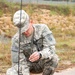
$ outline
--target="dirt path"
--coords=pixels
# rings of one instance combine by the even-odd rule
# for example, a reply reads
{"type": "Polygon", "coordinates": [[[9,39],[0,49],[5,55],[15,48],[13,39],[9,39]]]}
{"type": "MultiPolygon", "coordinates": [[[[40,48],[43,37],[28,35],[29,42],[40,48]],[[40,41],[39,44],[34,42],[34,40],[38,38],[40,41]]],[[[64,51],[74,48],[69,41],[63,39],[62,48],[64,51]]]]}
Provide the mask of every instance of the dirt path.
{"type": "Polygon", "coordinates": [[[67,69],[62,71],[58,73],[53,74],[55,75],[75,75],[75,68],[69,68],[67,69]]]}
{"type": "MultiPolygon", "coordinates": [[[[68,69],[60,71],[61,72],[55,72],[54,75],[75,75],[75,68],[68,68],[68,69]]],[[[33,75],[43,75],[41,74],[30,74],[33,75]]],[[[4,74],[0,74],[1,75],[6,75],[4,74]]]]}
{"type": "MultiPolygon", "coordinates": [[[[61,70],[63,71],[57,73],[56,71],[54,74],[55,75],[75,75],[75,68],[69,68],[65,70],[61,70]]],[[[36,74],[37,75],[43,75],[41,74],[36,74]]],[[[31,74],[31,75],[35,75],[35,74],[31,74]]]]}

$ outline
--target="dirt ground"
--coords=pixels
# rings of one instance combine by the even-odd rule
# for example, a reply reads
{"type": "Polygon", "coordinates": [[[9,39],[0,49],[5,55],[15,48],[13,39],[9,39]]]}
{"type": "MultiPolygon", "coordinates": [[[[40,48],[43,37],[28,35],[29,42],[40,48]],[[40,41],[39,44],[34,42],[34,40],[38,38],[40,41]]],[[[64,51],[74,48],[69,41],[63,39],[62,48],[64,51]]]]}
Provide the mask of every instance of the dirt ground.
{"type": "MultiPolygon", "coordinates": [[[[75,75],[75,66],[74,68],[70,68],[63,70],[59,72],[55,72],[54,75],[75,75]]],[[[30,74],[33,75],[42,75],[42,73],[38,74],[30,74]]],[[[0,75],[5,75],[5,73],[1,73],[0,75]]]]}
{"type": "Polygon", "coordinates": [[[73,68],[69,68],[65,70],[63,70],[59,72],[54,73],[54,75],[75,75],[75,67],[73,68]]]}
{"type": "MultiPolygon", "coordinates": [[[[54,74],[55,75],[65,75],[63,74],[68,75],[75,75],[75,64],[70,64],[72,65],[62,65],[62,67],[58,66],[54,74]]],[[[3,71],[2,72],[0,67],[0,74],[1,75],[6,75],[5,72],[6,69],[7,70],[8,65],[7,67],[2,67],[2,70],[3,68],[4,69],[4,73],[3,71]]],[[[42,75],[42,73],[36,74],[31,73],[31,75],[42,75]]]]}
{"type": "MultiPolygon", "coordinates": [[[[73,68],[69,68],[65,70],[63,70],[59,72],[55,72],[54,75],[75,75],[75,67],[73,68]]],[[[36,74],[37,75],[43,75],[41,74],[36,74]]],[[[35,75],[35,74],[31,74],[31,75],[35,75]]]]}

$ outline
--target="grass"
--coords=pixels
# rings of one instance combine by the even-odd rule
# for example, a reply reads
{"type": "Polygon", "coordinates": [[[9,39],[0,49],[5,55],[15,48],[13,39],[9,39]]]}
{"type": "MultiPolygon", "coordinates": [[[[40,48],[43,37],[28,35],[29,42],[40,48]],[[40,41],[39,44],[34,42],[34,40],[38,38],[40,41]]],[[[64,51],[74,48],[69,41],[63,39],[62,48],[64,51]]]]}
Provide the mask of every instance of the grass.
{"type": "Polygon", "coordinates": [[[10,52],[11,42],[7,42],[9,43],[4,44],[6,43],[0,43],[0,62],[1,60],[3,64],[1,65],[5,64],[6,65],[10,65],[11,64],[10,59],[10,52]]]}
{"type": "MultiPolygon", "coordinates": [[[[27,11],[30,15],[35,12],[33,11],[38,8],[47,9],[51,10],[51,14],[56,14],[56,15],[58,14],[63,15],[67,15],[65,16],[71,15],[69,14],[75,15],[75,5],[59,5],[61,4],[57,5],[40,5],[34,4],[36,5],[32,4],[28,4],[30,5],[23,4],[22,7],[23,9],[27,11]],[[29,10],[28,11],[28,9],[29,9],[29,10]]],[[[3,10],[3,13],[7,12],[6,10],[8,7],[8,11],[12,13],[12,15],[15,11],[20,9],[20,4],[16,3],[7,2],[6,0],[0,0],[1,7],[0,5],[1,10],[3,10]],[[5,10],[2,9],[3,7],[4,9],[5,10]]]]}
{"type": "Polygon", "coordinates": [[[59,69],[64,69],[74,65],[71,64],[75,64],[75,59],[74,61],[75,57],[75,42],[73,41],[75,41],[74,37],[66,37],[64,38],[60,37],[56,37],[57,44],[56,45],[56,50],[57,48],[56,52],[58,55],[60,60],[59,63],[59,67],[58,65],[59,69]],[[62,67],[61,68],[61,66],[62,66],[62,67]]]}
{"type": "Polygon", "coordinates": [[[3,11],[1,9],[0,11],[0,16],[4,15],[3,14],[3,11]]]}
{"type": "Polygon", "coordinates": [[[57,46],[58,48],[63,47],[70,47],[70,49],[73,44],[75,40],[74,37],[69,37],[61,38],[63,37],[58,37],[57,39],[56,37],[58,44],[57,42],[57,46]]]}
{"type": "MultiPolygon", "coordinates": [[[[56,4],[56,6],[52,5],[34,5],[36,6],[31,5],[31,8],[32,10],[30,10],[30,14],[32,12],[33,13],[34,13],[34,9],[40,8],[45,9],[49,9],[52,13],[53,14],[59,15],[57,14],[62,15],[63,15],[67,16],[71,14],[74,15],[75,15],[75,5],[65,6],[66,5],[61,5],[57,6],[56,4]],[[33,10],[33,12],[31,11],[33,10]]],[[[28,10],[26,8],[23,9],[28,10]]]]}

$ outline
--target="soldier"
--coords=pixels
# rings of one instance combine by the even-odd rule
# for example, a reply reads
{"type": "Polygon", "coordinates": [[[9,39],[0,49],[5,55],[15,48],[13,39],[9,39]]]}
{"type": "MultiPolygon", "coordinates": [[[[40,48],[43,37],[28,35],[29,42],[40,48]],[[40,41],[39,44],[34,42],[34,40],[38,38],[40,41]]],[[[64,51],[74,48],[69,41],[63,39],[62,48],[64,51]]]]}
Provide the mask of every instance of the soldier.
{"type": "Polygon", "coordinates": [[[18,59],[19,61],[20,63],[19,70],[20,74],[23,75],[30,75],[30,72],[40,73],[41,71],[43,74],[44,75],[53,75],[58,64],[58,57],[56,53],[55,52],[55,45],[56,43],[51,30],[46,26],[48,25],[42,24],[32,24],[30,21],[30,19],[27,13],[23,10],[19,10],[14,14],[13,18],[13,22],[15,26],[20,27],[21,24],[21,35],[20,50],[20,56],[19,54],[20,59],[19,59],[18,58],[19,44],[18,46],[19,42],[19,32],[18,32],[13,36],[12,40],[11,53],[12,63],[12,67],[7,70],[6,75],[18,75],[18,59]],[[20,18],[20,14],[21,12],[21,16],[20,18]],[[21,21],[20,19],[21,17],[21,21]]]}

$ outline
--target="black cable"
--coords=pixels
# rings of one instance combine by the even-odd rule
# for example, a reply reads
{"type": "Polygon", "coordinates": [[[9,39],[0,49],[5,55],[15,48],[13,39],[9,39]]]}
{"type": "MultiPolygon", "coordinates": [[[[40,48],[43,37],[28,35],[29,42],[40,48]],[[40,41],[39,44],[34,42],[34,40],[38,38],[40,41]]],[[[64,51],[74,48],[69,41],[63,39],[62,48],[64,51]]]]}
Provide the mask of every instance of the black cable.
{"type": "Polygon", "coordinates": [[[22,0],[21,0],[20,9],[20,20],[19,33],[19,45],[18,58],[18,75],[20,75],[20,69],[19,71],[20,63],[20,48],[21,36],[21,22],[22,10],[22,0]]]}

